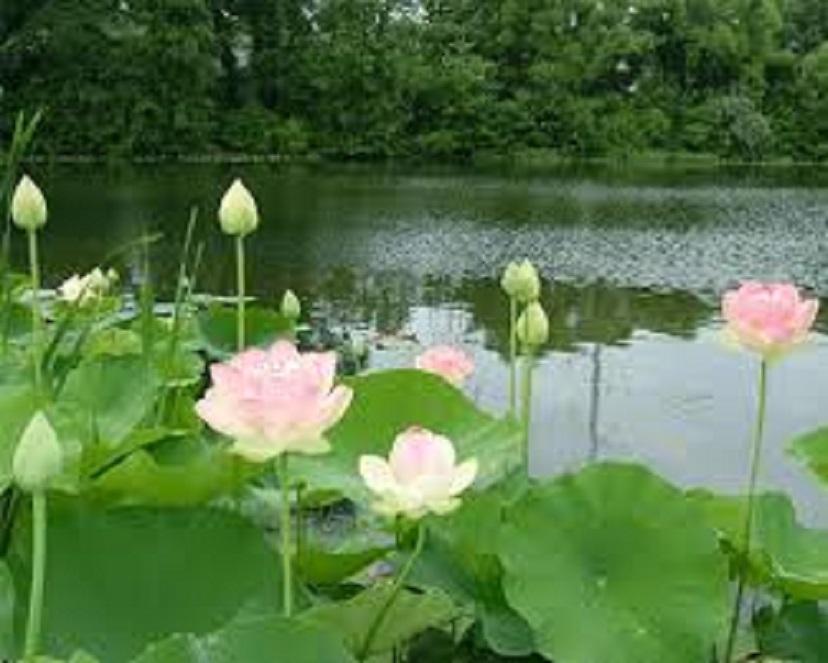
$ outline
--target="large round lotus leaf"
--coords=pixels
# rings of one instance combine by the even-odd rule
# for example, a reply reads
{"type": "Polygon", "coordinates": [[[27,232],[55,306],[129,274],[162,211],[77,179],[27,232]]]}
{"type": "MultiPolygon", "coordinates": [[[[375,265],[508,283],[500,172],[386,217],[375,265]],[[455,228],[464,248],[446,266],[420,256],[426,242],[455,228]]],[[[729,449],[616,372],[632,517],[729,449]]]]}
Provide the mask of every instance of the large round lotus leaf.
{"type": "Polygon", "coordinates": [[[808,467],[817,477],[821,481],[828,487],[828,426],[796,438],[791,444],[789,450],[792,455],[808,467]]]}
{"type": "Polygon", "coordinates": [[[477,457],[479,464],[477,485],[489,484],[500,478],[520,463],[520,429],[514,422],[495,418],[479,409],[460,391],[439,377],[418,370],[390,370],[353,378],[346,383],[354,389],[353,402],[341,422],[327,434],[332,448],[330,453],[320,456],[297,456],[291,458],[291,474],[296,481],[305,481],[310,499],[318,499],[320,495],[343,496],[366,502],[371,499],[358,472],[359,459],[362,454],[387,455],[397,435],[412,426],[420,426],[449,437],[455,444],[459,461],[477,457]]]}
{"type": "MultiPolygon", "coordinates": [[[[751,541],[750,566],[751,578],[774,586],[790,596],[800,599],[820,600],[828,598],[828,530],[806,528],[798,522],[794,506],[789,497],[779,493],[767,493],[756,496],[753,535],[751,541]]],[[[705,491],[694,491],[691,496],[703,509],[708,522],[727,543],[729,548],[744,556],[743,532],[747,501],[745,497],[716,495],[705,491]]]]}
{"type": "Polygon", "coordinates": [[[538,651],[553,660],[569,663],[697,663],[708,660],[712,646],[726,621],[729,603],[726,560],[719,550],[714,532],[705,525],[700,512],[682,493],[641,466],[604,463],[531,489],[507,511],[500,551],[505,570],[504,585],[509,602],[532,626],[538,651]]]}
{"type": "Polygon", "coordinates": [[[277,617],[262,617],[250,619],[238,619],[207,635],[178,634],[151,645],[139,656],[131,663],[355,663],[337,635],[321,627],[277,617]]]}

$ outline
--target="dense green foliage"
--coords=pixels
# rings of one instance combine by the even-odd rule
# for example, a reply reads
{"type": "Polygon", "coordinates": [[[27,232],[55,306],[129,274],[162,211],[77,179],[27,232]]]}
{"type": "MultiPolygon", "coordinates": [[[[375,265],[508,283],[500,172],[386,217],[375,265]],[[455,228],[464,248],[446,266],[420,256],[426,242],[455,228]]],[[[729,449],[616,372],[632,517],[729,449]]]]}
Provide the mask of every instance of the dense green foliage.
{"type": "Polygon", "coordinates": [[[392,156],[464,157],[540,149],[568,156],[622,156],[651,151],[715,154],[725,158],[755,160],[779,157],[816,161],[828,156],[828,4],[819,0],[248,0],[4,0],[0,8],[0,143],[9,138],[16,110],[47,108],[37,148],[44,153],[131,157],[220,152],[372,158],[392,156]]]}

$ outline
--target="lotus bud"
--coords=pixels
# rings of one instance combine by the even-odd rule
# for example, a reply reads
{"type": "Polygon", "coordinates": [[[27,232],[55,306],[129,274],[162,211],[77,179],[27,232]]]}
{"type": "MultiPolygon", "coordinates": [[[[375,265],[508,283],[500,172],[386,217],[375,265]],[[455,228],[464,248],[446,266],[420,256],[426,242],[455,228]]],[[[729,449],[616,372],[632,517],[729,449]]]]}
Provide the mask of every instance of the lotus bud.
{"type": "Polygon", "coordinates": [[[517,333],[518,339],[523,346],[529,348],[536,348],[542,346],[548,341],[550,333],[549,320],[542,306],[539,302],[531,302],[524,310],[517,322],[517,333]]]}
{"type": "Polygon", "coordinates": [[[300,300],[292,290],[287,290],[284,294],[281,304],[281,313],[284,318],[294,322],[300,318],[302,310],[300,300]]]}
{"type": "Polygon", "coordinates": [[[41,191],[37,186],[28,176],[24,175],[15,189],[12,199],[12,219],[19,228],[29,231],[34,231],[44,226],[47,220],[47,206],[46,201],[41,191]]]}
{"type": "Polygon", "coordinates": [[[45,490],[48,486],[62,471],[63,459],[63,452],[55,431],[48,419],[42,411],[38,411],[33,417],[24,431],[18,444],[13,457],[12,470],[14,481],[21,489],[27,492],[36,492],[45,490]]]}
{"type": "Polygon", "coordinates": [[[535,301],[539,298],[541,286],[537,270],[528,259],[521,262],[511,262],[507,267],[501,279],[501,287],[509,297],[524,303],[535,301]]]}
{"type": "Polygon", "coordinates": [[[221,201],[219,211],[219,220],[223,232],[229,235],[245,236],[255,230],[258,225],[259,219],[255,200],[249,191],[240,180],[236,179],[226,192],[221,201]]]}

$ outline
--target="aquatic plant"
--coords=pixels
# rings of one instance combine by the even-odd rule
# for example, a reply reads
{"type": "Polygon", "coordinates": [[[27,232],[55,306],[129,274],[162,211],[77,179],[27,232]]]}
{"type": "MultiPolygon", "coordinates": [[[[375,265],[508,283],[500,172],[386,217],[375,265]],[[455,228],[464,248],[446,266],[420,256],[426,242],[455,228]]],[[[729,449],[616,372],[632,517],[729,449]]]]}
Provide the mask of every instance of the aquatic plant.
{"type": "MultiPolygon", "coordinates": [[[[201,255],[196,209],[190,213],[172,305],[156,305],[154,284],[143,281],[137,294],[107,273],[119,262],[111,258],[54,292],[41,289],[38,270],[14,278],[0,315],[6,339],[0,351],[0,657],[11,660],[46,656],[75,663],[266,662],[280,656],[298,663],[399,659],[416,650],[482,660],[535,654],[562,663],[724,663],[756,656],[823,661],[827,638],[822,600],[828,599],[828,532],[800,525],[790,497],[758,491],[765,418],[769,367],[806,341],[818,307],[791,285],[746,284],[723,298],[724,336],[760,358],[759,399],[747,486],[738,496],[678,488],[639,463],[603,462],[544,479],[529,477],[528,452],[530,440],[533,367],[555,331],[540,298],[540,276],[528,262],[509,266],[502,281],[509,300],[509,414],[501,417],[482,410],[462,390],[475,365],[462,349],[439,345],[425,350],[412,367],[337,375],[337,352],[304,351],[309,324],[299,325],[303,305],[291,291],[272,303],[245,295],[243,239],[259,220],[252,196],[234,185],[220,206],[219,221],[237,241],[237,290],[228,297],[195,295],[201,255]],[[744,598],[750,590],[756,610],[743,620],[744,598]],[[513,383],[522,357],[522,389],[513,383]]],[[[828,484],[828,428],[795,439],[791,451],[828,484]]],[[[22,188],[15,215],[30,228],[45,219],[45,205],[28,185],[22,188]]],[[[134,243],[148,262],[153,239],[134,243]]]]}

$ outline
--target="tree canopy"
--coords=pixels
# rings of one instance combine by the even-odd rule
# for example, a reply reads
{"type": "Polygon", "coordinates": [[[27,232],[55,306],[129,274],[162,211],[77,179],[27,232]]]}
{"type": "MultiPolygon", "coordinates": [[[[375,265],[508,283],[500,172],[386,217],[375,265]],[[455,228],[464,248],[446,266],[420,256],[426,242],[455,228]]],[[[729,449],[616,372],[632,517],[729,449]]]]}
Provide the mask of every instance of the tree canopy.
{"type": "Polygon", "coordinates": [[[571,156],[621,156],[650,151],[706,153],[745,161],[779,157],[818,161],[828,156],[828,4],[822,0],[4,0],[0,8],[0,144],[7,139],[17,110],[47,109],[36,149],[45,153],[135,157],[202,153],[317,154],[341,158],[428,157],[466,158],[480,153],[540,149],[571,156]]]}

